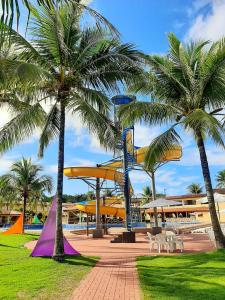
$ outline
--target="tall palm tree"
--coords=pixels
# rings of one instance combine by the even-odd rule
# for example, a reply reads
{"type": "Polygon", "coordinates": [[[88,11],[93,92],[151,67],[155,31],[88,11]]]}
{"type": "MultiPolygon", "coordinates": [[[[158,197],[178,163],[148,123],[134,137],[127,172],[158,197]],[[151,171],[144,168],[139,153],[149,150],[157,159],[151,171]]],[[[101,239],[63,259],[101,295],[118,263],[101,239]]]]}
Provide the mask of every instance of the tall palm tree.
{"type": "Polygon", "coordinates": [[[192,194],[200,194],[204,191],[203,190],[200,184],[196,183],[194,183],[190,184],[187,188],[187,191],[192,194]]]}
{"type": "Polygon", "coordinates": [[[225,170],[223,170],[219,172],[218,173],[216,177],[217,185],[218,188],[225,188],[225,170]]]}
{"type": "Polygon", "coordinates": [[[107,95],[108,91],[114,92],[119,90],[119,86],[129,83],[133,75],[140,73],[140,54],[131,44],[123,44],[114,36],[104,29],[98,27],[88,28],[81,28],[80,21],[80,10],[77,11],[76,6],[69,3],[65,6],[38,9],[31,7],[31,18],[32,26],[28,34],[33,40],[28,41],[16,32],[10,29],[11,38],[15,48],[19,53],[19,58],[28,62],[35,62],[43,76],[40,82],[38,93],[31,97],[34,104],[26,110],[24,110],[3,127],[0,133],[0,152],[5,151],[31,134],[36,126],[32,119],[39,115],[38,119],[43,123],[40,140],[39,155],[42,156],[44,149],[54,137],[59,136],[58,157],[57,202],[56,240],[53,258],[57,260],[62,260],[64,252],[62,228],[62,201],[64,158],[65,119],[68,112],[74,113],[74,121],[79,116],[92,133],[98,135],[101,144],[107,147],[114,146],[116,132],[111,121],[109,121],[109,115],[111,103],[107,95]],[[40,98],[45,99],[47,96],[52,107],[46,116],[40,105],[40,98]],[[35,110],[31,111],[35,105],[35,110]]]}
{"type": "Polygon", "coordinates": [[[51,177],[44,175],[40,175],[40,172],[44,169],[39,165],[32,163],[31,159],[27,159],[23,158],[23,159],[14,163],[11,167],[9,173],[4,174],[0,178],[0,185],[1,189],[13,191],[15,196],[21,197],[23,201],[23,233],[24,231],[24,227],[26,219],[26,206],[29,199],[31,195],[35,192],[46,191],[50,193],[52,189],[52,181],[51,177]]]}
{"type": "Polygon", "coordinates": [[[134,84],[132,88],[145,94],[151,94],[152,98],[151,102],[135,102],[122,108],[121,113],[125,119],[125,122],[133,122],[142,120],[151,125],[156,124],[170,126],[166,131],[156,138],[151,142],[146,158],[146,167],[156,161],[175,145],[179,144],[181,139],[176,129],[179,125],[186,131],[191,132],[196,142],[198,148],[205,185],[209,204],[209,208],[211,219],[216,241],[218,247],[225,247],[225,238],[221,230],[216,211],[210,173],[205,146],[205,141],[208,137],[218,145],[224,148],[224,128],[220,119],[216,116],[221,114],[225,104],[225,39],[223,38],[211,45],[207,42],[192,42],[186,45],[181,43],[174,34],[169,34],[168,38],[170,46],[168,54],[163,56],[155,55],[146,56],[146,61],[149,66],[150,70],[139,85],[134,84]]]}

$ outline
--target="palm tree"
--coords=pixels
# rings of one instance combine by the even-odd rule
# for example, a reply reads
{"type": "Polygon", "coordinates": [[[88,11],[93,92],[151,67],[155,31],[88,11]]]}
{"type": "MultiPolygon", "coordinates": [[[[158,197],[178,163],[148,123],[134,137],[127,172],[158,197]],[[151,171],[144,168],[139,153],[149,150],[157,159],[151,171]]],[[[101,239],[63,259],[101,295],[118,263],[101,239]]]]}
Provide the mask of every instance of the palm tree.
{"type": "Polygon", "coordinates": [[[143,197],[143,201],[140,203],[143,205],[148,203],[152,201],[152,191],[150,187],[149,186],[145,186],[144,188],[143,186],[143,191],[142,195],[143,197]]]}
{"type": "Polygon", "coordinates": [[[74,116],[75,121],[78,115],[92,133],[97,135],[100,141],[106,148],[114,145],[116,132],[112,123],[109,119],[109,114],[111,103],[106,93],[118,91],[119,87],[130,82],[132,76],[140,73],[140,54],[131,44],[123,44],[114,36],[104,29],[97,27],[80,29],[80,12],[74,5],[68,4],[58,8],[52,7],[48,9],[44,8],[39,10],[32,7],[31,12],[33,26],[28,33],[32,38],[30,42],[13,30],[10,30],[11,39],[14,43],[14,47],[19,53],[19,58],[28,62],[35,62],[43,76],[39,86],[38,93],[30,97],[34,103],[27,109],[16,115],[0,132],[0,152],[5,151],[21,141],[32,133],[37,120],[41,121],[43,125],[40,140],[39,155],[42,156],[45,148],[53,138],[59,136],[58,157],[57,202],[56,240],[53,258],[57,260],[62,260],[64,252],[62,226],[62,201],[64,157],[65,123],[66,113],[71,112],[74,116]],[[47,116],[40,106],[40,97],[46,101],[46,97],[50,99],[51,108],[47,116]],[[36,121],[31,120],[37,116],[36,121]],[[31,111],[35,105],[35,110],[31,111]]]}
{"type": "Polygon", "coordinates": [[[114,196],[114,192],[113,189],[106,189],[103,194],[103,197],[113,197],[114,196]]]}
{"type": "Polygon", "coordinates": [[[26,206],[29,199],[31,195],[35,192],[46,191],[50,193],[52,189],[52,181],[51,177],[44,175],[40,175],[40,172],[44,169],[39,165],[32,163],[31,159],[27,159],[23,158],[23,159],[14,163],[11,167],[9,173],[4,174],[0,178],[0,187],[4,190],[9,190],[14,192],[14,195],[17,195],[22,198],[23,202],[23,233],[24,231],[24,227],[26,219],[26,206]]]}
{"type": "Polygon", "coordinates": [[[220,188],[225,188],[225,170],[221,170],[223,171],[218,172],[216,179],[217,183],[217,187],[220,188]]]}
{"type": "Polygon", "coordinates": [[[196,142],[198,148],[205,185],[209,204],[209,208],[211,219],[216,241],[218,247],[225,247],[225,238],[221,230],[216,211],[210,173],[205,146],[205,139],[209,138],[224,148],[224,128],[221,121],[216,117],[222,113],[225,102],[225,39],[223,38],[211,45],[207,42],[192,42],[187,45],[181,43],[174,34],[169,34],[168,38],[170,46],[168,54],[163,56],[155,55],[146,56],[145,59],[150,68],[140,84],[134,84],[132,89],[146,94],[150,93],[153,99],[149,102],[135,102],[122,108],[121,113],[126,122],[132,122],[143,120],[150,125],[157,124],[171,126],[166,131],[156,138],[151,143],[147,154],[145,163],[146,167],[156,161],[161,159],[167,150],[171,150],[175,145],[179,144],[181,139],[175,127],[181,126],[185,131],[191,132],[196,142]]]}
{"type": "Polygon", "coordinates": [[[143,189],[143,194],[142,195],[148,199],[149,202],[152,198],[152,191],[150,187],[149,186],[145,186],[143,189]]]}
{"type": "Polygon", "coordinates": [[[192,194],[200,194],[204,191],[203,190],[200,184],[196,183],[194,183],[190,184],[187,188],[188,192],[192,194]]]}

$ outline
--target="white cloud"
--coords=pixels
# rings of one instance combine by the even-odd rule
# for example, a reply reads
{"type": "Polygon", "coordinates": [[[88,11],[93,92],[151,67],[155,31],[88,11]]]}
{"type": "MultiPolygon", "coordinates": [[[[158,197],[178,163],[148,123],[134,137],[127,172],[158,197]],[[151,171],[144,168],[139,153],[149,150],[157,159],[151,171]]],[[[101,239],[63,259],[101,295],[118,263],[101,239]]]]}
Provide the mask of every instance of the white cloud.
{"type": "Polygon", "coordinates": [[[49,173],[57,173],[58,171],[58,166],[56,165],[48,165],[50,166],[45,166],[45,171],[49,173]]]}
{"type": "Polygon", "coordinates": [[[194,1],[195,7],[194,4],[189,12],[189,16],[191,13],[200,12],[194,18],[194,19],[186,37],[188,40],[192,39],[196,40],[201,39],[208,39],[212,41],[216,40],[225,35],[225,14],[224,16],[225,8],[225,0],[203,0],[199,1],[194,1]],[[210,12],[209,10],[208,13],[199,11],[201,9],[207,6],[207,4],[210,8],[210,12]]]}
{"type": "Polygon", "coordinates": [[[135,145],[140,147],[144,146],[148,146],[152,140],[160,134],[162,130],[158,127],[148,127],[143,125],[137,124],[135,126],[134,135],[135,145]]]}
{"type": "MultiPolygon", "coordinates": [[[[162,168],[162,169],[158,170],[155,175],[156,183],[156,188],[157,192],[165,193],[163,192],[166,191],[167,195],[169,194],[170,195],[184,193],[184,190],[190,183],[195,182],[202,182],[201,178],[197,175],[190,175],[186,176],[184,175],[180,176],[178,171],[174,169],[172,169],[166,170],[162,168]]],[[[145,186],[151,186],[151,179],[145,172],[141,171],[134,171],[130,172],[130,179],[132,184],[135,189],[135,194],[136,194],[137,189],[139,194],[140,192],[140,185],[144,187],[145,186]]]]}
{"type": "Polygon", "coordinates": [[[82,158],[76,158],[72,159],[70,162],[66,162],[65,165],[66,166],[71,166],[71,164],[77,166],[95,166],[96,164],[96,162],[95,161],[82,158]]]}
{"type": "Polygon", "coordinates": [[[1,156],[0,159],[0,174],[4,174],[4,173],[8,172],[13,163],[20,158],[18,155],[12,155],[8,156],[1,156]]]}
{"type": "Polygon", "coordinates": [[[188,9],[187,12],[190,17],[199,12],[201,9],[206,7],[207,5],[211,5],[212,1],[213,0],[196,0],[194,1],[193,1],[191,5],[188,9]]]}
{"type": "MultiPolygon", "coordinates": [[[[188,147],[183,149],[183,155],[180,161],[176,162],[177,165],[186,166],[200,166],[200,159],[198,149],[197,147],[191,146],[193,147],[188,147]]],[[[209,165],[210,166],[225,166],[225,154],[224,150],[214,145],[210,145],[209,147],[207,144],[206,149],[209,165]]]]}
{"type": "MultiPolygon", "coordinates": [[[[73,167],[71,166],[84,167],[86,166],[89,167],[97,165],[95,161],[81,158],[74,158],[69,161],[66,161],[65,163],[65,167],[73,167]]],[[[46,172],[56,174],[58,171],[58,165],[56,164],[52,165],[49,165],[45,167],[45,170],[46,172]]]]}
{"type": "Polygon", "coordinates": [[[82,0],[81,3],[85,5],[88,5],[94,1],[92,0],[82,0]]]}

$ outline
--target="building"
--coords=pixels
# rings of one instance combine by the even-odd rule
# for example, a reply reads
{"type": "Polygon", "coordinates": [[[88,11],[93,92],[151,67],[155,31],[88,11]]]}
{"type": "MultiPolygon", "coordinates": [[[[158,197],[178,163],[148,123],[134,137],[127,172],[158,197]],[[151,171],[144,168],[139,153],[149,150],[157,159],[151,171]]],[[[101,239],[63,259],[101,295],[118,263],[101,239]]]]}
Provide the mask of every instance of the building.
{"type": "MultiPolygon", "coordinates": [[[[172,196],[167,196],[166,199],[176,201],[181,202],[182,206],[173,206],[156,209],[160,215],[164,214],[165,220],[169,222],[175,221],[182,222],[194,222],[192,221],[207,223],[211,221],[209,212],[208,203],[202,205],[201,200],[206,197],[206,194],[188,194],[184,195],[172,196]]],[[[220,203],[216,203],[216,208],[219,220],[222,222],[225,222],[225,201],[220,203]]],[[[144,212],[148,214],[147,219],[153,219],[153,209],[148,209],[144,212]]],[[[220,194],[225,195],[225,189],[216,189],[213,191],[220,194]]]]}

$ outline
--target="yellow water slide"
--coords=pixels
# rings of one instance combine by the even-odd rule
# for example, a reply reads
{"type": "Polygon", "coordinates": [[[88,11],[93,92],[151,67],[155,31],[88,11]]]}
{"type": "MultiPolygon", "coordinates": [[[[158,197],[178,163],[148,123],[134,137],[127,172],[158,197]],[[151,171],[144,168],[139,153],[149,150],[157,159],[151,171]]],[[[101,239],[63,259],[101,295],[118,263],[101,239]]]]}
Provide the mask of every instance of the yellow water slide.
{"type": "MultiPolygon", "coordinates": [[[[119,172],[114,169],[105,167],[97,168],[99,167],[70,167],[64,169],[64,175],[70,178],[80,177],[84,177],[88,178],[92,177],[99,178],[116,182],[120,185],[122,185],[123,181],[123,173],[119,172]]],[[[110,205],[116,205],[114,204],[118,203],[119,199],[113,198],[115,200],[110,199],[106,200],[106,205],[101,204],[100,207],[100,214],[103,215],[108,215],[117,216],[123,218],[125,217],[125,212],[124,208],[116,207],[110,205]]],[[[89,203],[82,204],[78,204],[74,207],[81,211],[86,213],[95,214],[96,212],[96,207],[95,202],[87,202],[89,203]]]]}
{"type": "MultiPolygon", "coordinates": [[[[100,208],[100,214],[103,215],[109,215],[122,218],[123,220],[125,217],[125,210],[126,209],[117,207],[105,206],[101,205],[100,208]]],[[[90,214],[96,214],[96,204],[91,204],[87,203],[89,204],[77,204],[75,208],[83,212],[90,214]]]]}
{"type": "MultiPolygon", "coordinates": [[[[101,167],[69,167],[64,169],[64,175],[70,178],[99,178],[116,182],[118,185],[122,186],[124,177],[122,172],[116,170],[122,168],[122,161],[116,161],[101,167]]],[[[113,203],[105,203],[108,205],[100,205],[100,215],[109,215],[116,216],[120,217],[124,219],[125,217],[125,212],[124,208],[115,207],[113,203]]],[[[179,160],[182,154],[181,147],[174,147],[174,149],[167,152],[166,155],[159,161],[166,161],[179,160]]],[[[77,204],[76,207],[79,210],[86,213],[95,214],[96,210],[95,203],[89,203],[91,202],[83,204],[77,204]]],[[[143,163],[148,147],[143,147],[134,151],[134,155],[137,163],[143,163]]],[[[132,186],[131,189],[132,192],[132,186]]]]}

